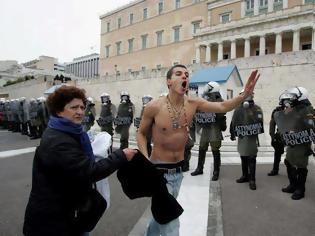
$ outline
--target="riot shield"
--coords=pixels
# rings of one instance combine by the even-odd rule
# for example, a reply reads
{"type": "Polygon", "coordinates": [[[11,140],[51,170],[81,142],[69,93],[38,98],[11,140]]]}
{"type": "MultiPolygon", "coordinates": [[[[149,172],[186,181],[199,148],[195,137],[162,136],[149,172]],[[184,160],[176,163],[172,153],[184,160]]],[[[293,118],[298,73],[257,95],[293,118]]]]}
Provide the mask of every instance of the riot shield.
{"type": "Polygon", "coordinates": [[[292,108],[288,108],[284,110],[275,112],[274,117],[276,123],[285,145],[288,146],[293,146],[300,145],[308,143],[315,142],[315,123],[314,112],[311,106],[306,107],[296,106],[292,108]]]}
{"type": "Polygon", "coordinates": [[[263,133],[264,133],[263,122],[263,115],[262,111],[259,106],[254,105],[247,108],[246,108],[242,106],[238,107],[234,112],[232,120],[233,128],[233,130],[235,134],[235,136],[240,137],[256,135],[263,133]]]}

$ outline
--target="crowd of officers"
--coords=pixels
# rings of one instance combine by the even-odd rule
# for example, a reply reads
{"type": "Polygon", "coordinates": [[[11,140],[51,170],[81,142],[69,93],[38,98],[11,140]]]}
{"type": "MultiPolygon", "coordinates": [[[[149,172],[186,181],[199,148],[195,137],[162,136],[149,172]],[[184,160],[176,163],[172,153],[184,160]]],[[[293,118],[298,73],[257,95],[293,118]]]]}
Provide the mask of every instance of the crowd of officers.
{"type": "Polygon", "coordinates": [[[7,100],[0,100],[0,124],[3,128],[13,132],[19,132],[23,135],[28,135],[31,139],[35,139],[40,138],[44,130],[47,126],[49,118],[49,114],[45,102],[46,99],[43,97],[27,99],[24,97],[20,97],[22,98],[7,100]]]}
{"type": "MultiPolygon", "coordinates": [[[[291,199],[298,200],[304,197],[307,174],[308,157],[313,153],[311,146],[315,139],[315,112],[308,98],[308,91],[302,87],[294,87],[283,92],[279,98],[279,105],[272,112],[269,128],[269,132],[271,139],[271,144],[274,149],[274,160],[273,169],[269,172],[268,176],[278,175],[281,157],[286,147],[286,157],[284,161],[287,170],[289,185],[281,190],[292,194],[291,199]]],[[[231,141],[237,140],[237,147],[241,160],[241,168],[242,174],[240,178],[235,181],[238,183],[248,183],[251,190],[256,190],[256,161],[259,144],[258,135],[264,133],[263,116],[262,110],[254,101],[254,93],[234,110],[229,129],[231,141]]],[[[89,131],[96,121],[102,131],[106,131],[113,137],[114,131],[120,135],[120,149],[128,148],[129,130],[132,123],[138,130],[145,105],[153,99],[151,95],[143,95],[142,100],[142,109],[139,117],[134,117],[135,109],[127,90],[120,93],[120,102],[117,108],[111,101],[110,95],[106,93],[101,94],[101,109],[99,118],[96,120],[95,104],[92,98],[88,97],[86,103],[85,115],[82,124],[85,131],[89,131]]],[[[190,127],[190,135],[185,147],[183,171],[188,171],[191,151],[196,141],[196,132],[200,134],[197,168],[190,174],[194,176],[203,174],[206,155],[210,144],[213,160],[213,166],[212,181],[217,181],[220,173],[221,159],[220,149],[224,138],[222,132],[227,130],[226,113],[207,113],[197,111],[190,127]]],[[[32,139],[39,138],[47,125],[49,114],[45,105],[45,98],[42,97],[28,100],[24,98],[9,100],[0,100],[0,124],[5,128],[13,132],[20,132],[24,135],[29,135],[32,139]]],[[[205,99],[212,102],[223,101],[220,91],[220,85],[212,81],[207,84],[201,96],[205,99]]],[[[149,132],[147,145],[150,156],[152,136],[149,132]]]]}

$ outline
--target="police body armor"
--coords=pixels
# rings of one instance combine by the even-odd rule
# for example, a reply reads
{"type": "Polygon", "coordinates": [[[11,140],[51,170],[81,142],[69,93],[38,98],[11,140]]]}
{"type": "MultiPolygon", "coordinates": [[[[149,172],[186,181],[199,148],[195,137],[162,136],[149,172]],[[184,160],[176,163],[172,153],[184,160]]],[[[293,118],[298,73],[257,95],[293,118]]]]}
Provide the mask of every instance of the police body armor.
{"type": "Polygon", "coordinates": [[[312,154],[311,145],[312,142],[315,142],[315,114],[312,106],[310,105],[299,104],[291,108],[287,108],[286,110],[278,111],[274,113],[275,120],[280,132],[283,142],[287,147],[287,151],[286,158],[290,163],[291,165],[296,166],[301,168],[305,168],[308,163],[308,156],[312,154]]]}
{"type": "Polygon", "coordinates": [[[30,121],[32,126],[39,126],[40,124],[40,122],[38,114],[38,106],[37,101],[33,100],[35,101],[30,101],[30,121]]]}
{"type": "Polygon", "coordinates": [[[239,107],[235,109],[232,119],[231,134],[232,136],[236,136],[240,138],[242,138],[245,136],[250,136],[257,135],[263,133],[264,133],[263,120],[263,115],[262,111],[260,107],[254,104],[253,104],[246,108],[240,105],[239,107]]]}
{"type": "Polygon", "coordinates": [[[115,119],[114,118],[114,123],[117,127],[120,126],[130,126],[133,120],[133,103],[129,102],[125,103],[122,103],[119,105],[117,115],[115,119]]]}
{"type": "MultiPolygon", "coordinates": [[[[196,123],[199,127],[203,128],[202,136],[203,141],[216,141],[223,140],[222,132],[220,131],[225,131],[226,129],[226,118],[225,113],[200,112],[199,111],[195,114],[194,118],[196,123]]],[[[209,93],[205,94],[204,98],[208,101],[213,102],[219,102],[223,101],[223,100],[219,92],[215,92],[213,93],[209,93]]]]}
{"type": "Polygon", "coordinates": [[[110,103],[106,104],[102,104],[100,116],[98,120],[97,121],[98,124],[101,128],[106,126],[110,125],[112,126],[114,118],[113,115],[112,110],[112,106],[114,106],[110,103]]]}

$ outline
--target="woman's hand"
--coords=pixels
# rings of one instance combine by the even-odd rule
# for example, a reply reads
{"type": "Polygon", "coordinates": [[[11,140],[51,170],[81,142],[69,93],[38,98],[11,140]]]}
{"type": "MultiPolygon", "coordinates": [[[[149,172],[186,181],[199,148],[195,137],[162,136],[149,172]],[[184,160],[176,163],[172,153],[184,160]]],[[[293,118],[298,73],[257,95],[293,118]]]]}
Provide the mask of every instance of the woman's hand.
{"type": "Polygon", "coordinates": [[[123,149],[124,154],[125,154],[128,161],[131,161],[134,156],[134,155],[139,151],[134,149],[128,148],[124,148],[126,149],[123,149]]]}

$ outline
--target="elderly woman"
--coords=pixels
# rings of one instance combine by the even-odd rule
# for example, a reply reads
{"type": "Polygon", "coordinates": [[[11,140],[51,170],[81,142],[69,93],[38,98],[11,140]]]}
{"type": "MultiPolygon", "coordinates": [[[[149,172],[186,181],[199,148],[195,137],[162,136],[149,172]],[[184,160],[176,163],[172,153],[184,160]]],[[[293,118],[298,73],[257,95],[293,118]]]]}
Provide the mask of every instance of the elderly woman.
{"type": "Polygon", "coordinates": [[[23,232],[25,236],[70,236],[81,235],[85,232],[76,224],[76,213],[81,204],[85,201],[93,183],[107,177],[122,166],[126,162],[131,160],[137,151],[130,149],[117,150],[101,161],[95,162],[93,152],[87,134],[83,131],[81,123],[84,115],[86,97],[82,90],[71,86],[63,86],[48,97],[47,103],[51,116],[47,128],[43,134],[40,144],[36,151],[33,163],[32,187],[28,203],[26,208],[23,232]]]}

